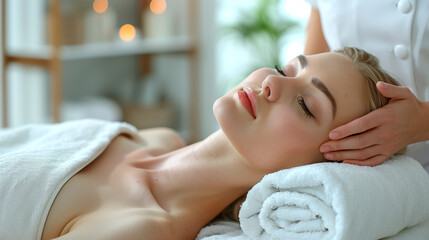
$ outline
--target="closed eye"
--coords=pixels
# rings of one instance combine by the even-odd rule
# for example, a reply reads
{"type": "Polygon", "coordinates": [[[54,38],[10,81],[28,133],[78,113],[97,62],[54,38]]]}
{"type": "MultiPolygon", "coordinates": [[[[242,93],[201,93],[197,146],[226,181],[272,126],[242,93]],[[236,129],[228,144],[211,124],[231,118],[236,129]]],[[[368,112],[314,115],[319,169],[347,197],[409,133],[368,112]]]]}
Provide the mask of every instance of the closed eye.
{"type": "Polygon", "coordinates": [[[298,104],[299,104],[303,111],[306,116],[312,119],[315,119],[315,117],[311,112],[307,106],[305,102],[303,97],[302,96],[298,96],[297,99],[298,104]]]}
{"type": "Polygon", "coordinates": [[[276,65],[275,66],[275,70],[276,68],[277,72],[283,76],[287,77],[286,73],[279,67],[276,65]]]}

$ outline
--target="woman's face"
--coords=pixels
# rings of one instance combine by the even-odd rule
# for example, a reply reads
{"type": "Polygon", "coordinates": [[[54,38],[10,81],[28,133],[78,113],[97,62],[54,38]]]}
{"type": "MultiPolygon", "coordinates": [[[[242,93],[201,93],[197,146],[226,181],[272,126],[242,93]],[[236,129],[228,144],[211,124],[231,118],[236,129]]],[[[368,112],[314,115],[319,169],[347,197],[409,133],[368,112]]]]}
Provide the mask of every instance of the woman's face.
{"type": "Polygon", "coordinates": [[[236,87],[215,102],[213,109],[216,118],[227,137],[238,151],[245,159],[258,168],[269,171],[273,171],[323,161],[323,156],[319,151],[319,146],[328,139],[328,132],[336,127],[363,115],[367,112],[366,105],[367,94],[365,90],[364,80],[354,66],[351,60],[344,56],[336,53],[323,53],[309,56],[298,56],[278,71],[274,69],[265,68],[255,71],[236,87]]]}

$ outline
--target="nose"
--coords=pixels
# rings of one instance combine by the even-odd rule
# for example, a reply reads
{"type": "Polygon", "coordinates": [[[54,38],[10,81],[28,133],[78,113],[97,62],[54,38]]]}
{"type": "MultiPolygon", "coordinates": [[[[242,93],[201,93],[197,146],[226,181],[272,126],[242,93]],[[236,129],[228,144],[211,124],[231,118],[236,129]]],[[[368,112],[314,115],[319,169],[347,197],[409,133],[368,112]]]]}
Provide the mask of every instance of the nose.
{"type": "Polygon", "coordinates": [[[270,75],[266,77],[262,83],[262,92],[266,99],[270,102],[275,102],[280,98],[281,94],[281,81],[286,81],[285,77],[283,77],[272,75],[270,75]]]}

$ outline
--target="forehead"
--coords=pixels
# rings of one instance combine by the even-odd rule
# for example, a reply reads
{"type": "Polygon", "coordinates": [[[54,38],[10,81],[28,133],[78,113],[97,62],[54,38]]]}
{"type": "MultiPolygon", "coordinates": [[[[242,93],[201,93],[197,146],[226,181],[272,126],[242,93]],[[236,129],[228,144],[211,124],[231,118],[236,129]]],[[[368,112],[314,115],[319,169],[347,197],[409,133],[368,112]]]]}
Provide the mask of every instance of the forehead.
{"type": "Polygon", "coordinates": [[[335,99],[337,104],[337,114],[334,123],[343,123],[349,121],[365,114],[366,110],[366,103],[367,95],[363,77],[361,75],[358,70],[354,65],[351,59],[340,54],[331,52],[329,53],[325,53],[307,56],[308,64],[306,71],[309,71],[313,75],[319,77],[321,81],[325,84],[335,99]]]}

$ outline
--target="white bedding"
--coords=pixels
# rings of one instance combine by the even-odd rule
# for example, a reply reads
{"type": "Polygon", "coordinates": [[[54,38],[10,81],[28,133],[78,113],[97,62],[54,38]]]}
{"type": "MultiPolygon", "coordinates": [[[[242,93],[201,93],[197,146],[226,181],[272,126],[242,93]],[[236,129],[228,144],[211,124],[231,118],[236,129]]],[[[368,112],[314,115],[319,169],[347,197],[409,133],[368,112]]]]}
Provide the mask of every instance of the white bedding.
{"type": "MultiPolygon", "coordinates": [[[[234,221],[229,221],[226,220],[214,222],[201,230],[196,239],[197,240],[250,240],[250,238],[245,235],[240,227],[239,223],[234,221]]],[[[386,237],[381,240],[429,240],[429,220],[427,220],[415,226],[403,229],[402,231],[395,235],[391,237],[386,237]]]]}

